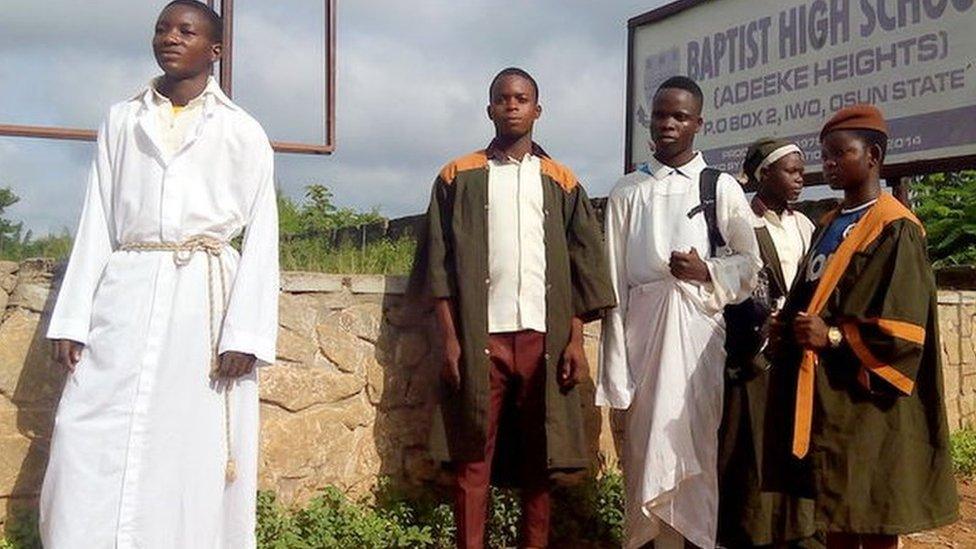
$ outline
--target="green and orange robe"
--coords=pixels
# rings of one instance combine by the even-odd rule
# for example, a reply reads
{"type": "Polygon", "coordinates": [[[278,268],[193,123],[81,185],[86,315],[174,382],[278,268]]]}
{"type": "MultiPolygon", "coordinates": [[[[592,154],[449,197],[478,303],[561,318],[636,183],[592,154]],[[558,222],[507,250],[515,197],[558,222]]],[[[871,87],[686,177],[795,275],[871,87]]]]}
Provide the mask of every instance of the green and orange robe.
{"type": "MultiPolygon", "coordinates": [[[[830,325],[839,327],[845,336],[841,347],[812,353],[787,342],[773,368],[766,419],[763,488],[814,498],[818,528],[830,532],[896,535],[934,528],[957,520],[958,502],[952,471],[943,389],[935,281],[927,255],[924,230],[916,217],[890,195],[885,193],[852,225],[814,283],[799,277],[781,314],[787,325],[800,312],[820,316],[830,325]]],[[[811,259],[828,229],[822,229],[797,275],[802,278],[811,270],[811,259]]],[[[840,214],[834,211],[822,225],[827,228],[840,214]]]]}
{"type": "MultiPolygon", "coordinates": [[[[722,423],[719,433],[719,505],[718,540],[721,546],[739,549],[758,547],[806,549],[822,547],[815,530],[813,500],[780,493],[761,491],[764,425],[772,364],[765,353],[737,353],[732,341],[727,341],[726,348],[728,352],[722,423]]],[[[768,282],[767,303],[775,303],[786,296],[793,282],[784,275],[779,253],[766,226],[755,228],[765,278],[768,282]]],[[[769,315],[770,311],[748,299],[745,303],[728,307],[725,314],[727,325],[749,315],[769,315]]],[[[760,347],[760,342],[755,341],[750,350],[760,347]]]]}
{"type": "MultiPolygon", "coordinates": [[[[441,391],[439,406],[432,427],[429,447],[434,458],[443,462],[480,461],[484,454],[489,399],[488,310],[488,150],[481,150],[449,162],[435,179],[424,228],[420,236],[410,283],[411,293],[456,300],[460,344],[462,349],[460,390],[456,392],[441,391]]],[[[579,387],[567,391],[560,388],[555,372],[570,337],[572,317],[593,320],[615,304],[615,295],[610,282],[601,228],[586,193],[570,169],[555,161],[536,145],[532,153],[540,157],[546,256],[546,310],[545,359],[546,377],[545,408],[546,464],[551,473],[587,468],[590,459],[587,455],[579,387]]],[[[517,483],[511,476],[515,467],[505,459],[518,459],[518,441],[503,411],[493,472],[496,481],[505,484],[517,483]]]]}

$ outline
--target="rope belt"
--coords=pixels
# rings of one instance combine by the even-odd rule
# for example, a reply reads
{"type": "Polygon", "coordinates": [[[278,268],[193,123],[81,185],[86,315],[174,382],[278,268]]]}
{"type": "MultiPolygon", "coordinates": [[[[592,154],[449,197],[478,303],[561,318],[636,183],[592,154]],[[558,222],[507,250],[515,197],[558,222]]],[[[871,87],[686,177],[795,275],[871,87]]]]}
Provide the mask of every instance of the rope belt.
{"type": "MultiPolygon", "coordinates": [[[[196,252],[206,253],[207,263],[207,283],[209,307],[210,360],[209,375],[212,381],[217,378],[219,363],[218,351],[219,331],[222,327],[228,299],[226,288],[225,273],[220,257],[227,243],[219,239],[204,235],[198,235],[186,239],[181,242],[132,242],[121,245],[119,250],[137,252],[156,251],[173,252],[172,258],[178,269],[189,264],[196,252]],[[220,283],[221,309],[219,320],[219,327],[215,329],[217,317],[214,289],[214,263],[216,263],[220,283]]],[[[226,448],[226,459],[225,476],[227,482],[233,482],[237,477],[236,464],[232,454],[230,418],[230,394],[231,384],[228,380],[224,388],[224,425],[226,448]]]]}

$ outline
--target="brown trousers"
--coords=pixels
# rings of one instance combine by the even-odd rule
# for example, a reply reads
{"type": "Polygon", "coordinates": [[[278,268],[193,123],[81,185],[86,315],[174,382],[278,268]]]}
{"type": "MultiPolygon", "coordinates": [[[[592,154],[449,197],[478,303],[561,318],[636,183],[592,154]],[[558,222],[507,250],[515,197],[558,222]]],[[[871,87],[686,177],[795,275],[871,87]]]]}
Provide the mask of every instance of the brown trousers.
{"type": "Polygon", "coordinates": [[[545,369],[544,352],[545,334],[533,331],[519,332],[491,334],[489,338],[490,380],[490,404],[483,461],[456,463],[455,516],[457,527],[457,547],[468,549],[479,549],[483,547],[491,469],[501,412],[506,399],[516,407],[522,455],[518,457],[522,482],[522,516],[520,547],[546,547],[548,543],[550,512],[549,480],[545,457],[545,369]]]}

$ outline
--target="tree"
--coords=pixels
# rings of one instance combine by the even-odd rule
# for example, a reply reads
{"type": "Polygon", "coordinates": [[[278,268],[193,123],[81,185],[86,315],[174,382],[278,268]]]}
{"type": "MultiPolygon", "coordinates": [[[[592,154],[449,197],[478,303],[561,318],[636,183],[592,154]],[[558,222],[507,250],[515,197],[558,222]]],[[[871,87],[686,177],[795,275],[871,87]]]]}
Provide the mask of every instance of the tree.
{"type": "Polygon", "coordinates": [[[333,202],[333,193],[325,186],[318,184],[307,186],[305,196],[306,202],[302,207],[303,228],[306,232],[323,234],[329,231],[341,228],[352,227],[373,223],[381,220],[382,218],[375,209],[366,213],[361,213],[347,207],[339,208],[333,202]]]}
{"type": "Polygon", "coordinates": [[[966,264],[976,264],[976,171],[968,170],[957,172],[931,174],[915,178],[911,187],[914,194],[915,212],[923,222],[926,230],[930,257],[935,267],[966,264]]]}
{"type": "Polygon", "coordinates": [[[279,232],[285,238],[328,235],[337,229],[360,226],[377,222],[383,219],[375,208],[369,212],[358,212],[352,208],[336,206],[333,201],[334,194],[325,186],[317,183],[306,187],[305,199],[299,202],[278,193],[279,221],[279,232]]]}
{"type": "Polygon", "coordinates": [[[17,203],[20,199],[9,187],[0,188],[0,256],[4,255],[5,251],[19,243],[22,229],[22,223],[14,223],[4,217],[5,209],[17,203]]]}

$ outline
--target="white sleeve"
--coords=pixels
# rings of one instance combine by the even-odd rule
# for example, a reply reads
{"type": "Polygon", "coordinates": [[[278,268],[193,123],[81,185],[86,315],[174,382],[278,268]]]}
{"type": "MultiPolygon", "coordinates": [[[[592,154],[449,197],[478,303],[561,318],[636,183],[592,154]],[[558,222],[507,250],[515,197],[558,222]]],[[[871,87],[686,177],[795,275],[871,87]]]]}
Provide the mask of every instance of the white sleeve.
{"type": "Polygon", "coordinates": [[[607,202],[605,217],[605,236],[611,282],[617,297],[617,306],[607,312],[602,322],[602,334],[599,356],[595,400],[597,405],[625,409],[629,407],[633,398],[636,386],[628,364],[624,321],[627,311],[629,294],[628,279],[626,268],[626,252],[628,233],[626,204],[612,193],[607,202]]]}
{"type": "Polygon", "coordinates": [[[726,246],[718,251],[716,257],[705,259],[712,282],[702,287],[703,302],[711,309],[717,312],[727,305],[741,302],[748,298],[755,286],[757,274],[762,267],[762,262],[754,230],[754,215],[742,189],[736,180],[726,174],[722,174],[719,179],[716,193],[717,219],[719,228],[726,242],[726,246]]]}
{"type": "Polygon", "coordinates": [[[115,245],[108,216],[110,207],[112,178],[107,134],[109,124],[107,119],[98,132],[95,156],[91,164],[82,212],[66,271],[62,280],[47,332],[47,339],[68,339],[87,345],[94,297],[102,274],[115,245]]]}
{"type": "Polygon", "coordinates": [[[219,345],[218,352],[234,351],[255,355],[262,363],[271,364],[275,362],[278,320],[279,265],[278,244],[278,216],[276,195],[274,185],[274,155],[269,143],[261,153],[256,172],[259,178],[257,193],[252,206],[244,237],[240,263],[231,287],[230,296],[219,345]]]}

